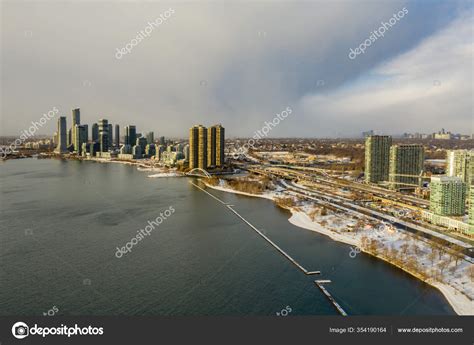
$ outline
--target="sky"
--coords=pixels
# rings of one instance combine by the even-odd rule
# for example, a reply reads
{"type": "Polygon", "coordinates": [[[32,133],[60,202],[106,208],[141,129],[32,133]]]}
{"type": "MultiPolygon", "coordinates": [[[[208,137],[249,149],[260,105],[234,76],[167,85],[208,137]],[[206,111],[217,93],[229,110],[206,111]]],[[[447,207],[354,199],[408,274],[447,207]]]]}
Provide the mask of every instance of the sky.
{"type": "Polygon", "coordinates": [[[250,137],[288,107],[292,112],[268,133],[268,137],[357,137],[364,131],[372,129],[381,134],[398,134],[406,132],[431,133],[444,128],[455,133],[474,134],[473,91],[473,50],[473,2],[456,0],[382,1],[195,1],[155,2],[133,1],[36,1],[6,0],[2,2],[1,41],[1,102],[0,135],[18,135],[54,107],[60,110],[58,114],[37,130],[36,134],[53,134],[58,116],[66,116],[68,128],[71,124],[71,109],[80,107],[81,122],[91,124],[104,117],[112,124],[136,125],[138,132],[154,131],[156,136],[185,137],[193,124],[213,125],[220,122],[226,129],[226,137],[250,137]],[[125,54],[117,54],[141,31],[166,13],[167,17],[125,54]],[[393,25],[387,25],[383,36],[371,34],[400,11],[406,11],[393,25]],[[363,53],[348,55],[366,40],[371,41],[363,53]]]}

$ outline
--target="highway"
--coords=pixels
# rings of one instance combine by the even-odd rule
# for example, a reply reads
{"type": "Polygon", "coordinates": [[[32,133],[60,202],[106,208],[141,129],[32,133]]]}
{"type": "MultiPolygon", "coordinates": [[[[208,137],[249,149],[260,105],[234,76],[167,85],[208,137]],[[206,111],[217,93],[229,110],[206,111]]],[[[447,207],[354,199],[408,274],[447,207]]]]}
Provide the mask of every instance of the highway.
{"type": "Polygon", "coordinates": [[[313,169],[304,167],[300,168],[292,167],[283,167],[263,166],[258,168],[251,168],[248,170],[263,174],[270,173],[284,178],[301,179],[321,184],[325,184],[331,186],[339,188],[346,188],[367,193],[396,202],[402,202],[410,207],[422,205],[429,208],[429,201],[400,193],[392,190],[384,189],[374,185],[367,185],[329,176],[329,174],[320,171],[324,169],[313,169]],[[310,169],[316,173],[320,173],[324,176],[317,176],[310,174],[297,171],[302,169],[306,170],[310,169]]]}
{"type": "Polygon", "coordinates": [[[378,194],[380,198],[397,205],[415,210],[419,210],[424,208],[418,207],[416,203],[426,205],[428,201],[410,196],[402,195],[397,192],[376,188],[370,185],[363,185],[348,181],[339,182],[340,179],[336,179],[328,177],[317,177],[286,168],[276,167],[263,167],[262,166],[249,168],[248,170],[255,173],[272,177],[277,177],[285,179],[280,183],[288,190],[310,199],[322,205],[333,207],[342,211],[365,216],[377,221],[387,222],[392,224],[401,230],[420,235],[428,239],[432,239],[436,238],[446,245],[454,245],[459,246],[467,257],[468,261],[472,261],[474,257],[474,251],[472,245],[451,236],[441,233],[420,225],[412,223],[372,209],[364,206],[364,204],[336,193],[339,189],[344,188],[348,190],[355,189],[371,194],[373,197],[366,195],[364,199],[371,200],[376,199],[378,194]],[[307,187],[294,183],[294,180],[302,180],[319,184],[318,188],[307,187]],[[325,184],[335,187],[323,190],[325,184]]]}
{"type": "Polygon", "coordinates": [[[474,253],[471,253],[468,249],[473,247],[466,243],[451,237],[431,230],[412,223],[407,222],[395,217],[355,204],[342,200],[330,195],[325,195],[320,192],[313,192],[306,188],[299,186],[294,183],[290,183],[282,182],[288,189],[306,196],[316,197],[318,200],[327,202],[341,209],[352,213],[361,214],[370,218],[387,222],[393,224],[399,229],[413,233],[420,234],[429,239],[438,238],[444,240],[446,244],[454,244],[463,248],[465,248],[465,254],[471,257],[474,257],[474,253]]]}

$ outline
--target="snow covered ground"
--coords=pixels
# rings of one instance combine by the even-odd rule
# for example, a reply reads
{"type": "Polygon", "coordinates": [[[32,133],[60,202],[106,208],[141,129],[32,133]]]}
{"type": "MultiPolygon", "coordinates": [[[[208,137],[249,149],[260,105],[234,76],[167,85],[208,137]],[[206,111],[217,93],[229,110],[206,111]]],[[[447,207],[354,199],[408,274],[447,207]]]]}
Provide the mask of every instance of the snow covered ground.
{"type": "MultiPolygon", "coordinates": [[[[441,255],[441,260],[437,254],[432,263],[430,257],[431,249],[427,242],[417,239],[405,233],[394,228],[389,228],[382,230],[367,227],[355,232],[347,232],[347,226],[354,223],[349,219],[345,220],[333,215],[315,217],[317,218],[313,221],[305,211],[298,211],[292,210],[292,217],[288,220],[294,225],[329,236],[333,239],[357,247],[362,251],[366,252],[362,245],[362,238],[375,239],[379,242],[379,255],[374,255],[387,261],[384,255],[382,247],[391,248],[399,253],[402,249],[404,244],[409,244],[408,250],[406,255],[416,255],[411,249],[418,246],[416,257],[417,262],[428,271],[434,267],[439,267],[442,261],[449,262],[449,255],[445,254],[441,255]],[[324,226],[319,223],[326,222],[324,226]]],[[[470,275],[469,268],[472,264],[464,260],[459,260],[458,265],[453,261],[443,269],[443,273],[438,282],[430,278],[425,281],[439,289],[445,296],[456,312],[460,315],[474,315],[474,284],[470,275]]],[[[400,264],[395,265],[419,278],[421,278],[400,264]]],[[[349,256],[350,250],[347,251],[349,256]]]]}
{"type": "Polygon", "coordinates": [[[206,183],[203,181],[206,186],[213,189],[236,194],[249,196],[254,197],[258,197],[273,200],[277,197],[282,197],[281,193],[277,192],[271,192],[259,194],[253,194],[235,190],[231,188],[225,186],[222,180],[220,180],[220,185],[216,186],[210,185],[206,183]]]}
{"type": "Polygon", "coordinates": [[[174,177],[181,176],[183,175],[177,172],[160,172],[160,173],[149,175],[146,177],[151,178],[169,177],[174,177]]]}
{"type": "MultiPolygon", "coordinates": [[[[363,251],[375,256],[392,264],[423,280],[441,291],[458,315],[474,315],[474,274],[472,260],[470,262],[464,259],[455,260],[453,256],[446,253],[435,251],[427,240],[397,229],[388,223],[382,224],[375,224],[373,219],[369,219],[363,215],[326,213],[323,216],[311,201],[304,201],[303,203],[290,209],[292,213],[289,222],[299,227],[326,235],[333,239],[353,246],[352,250],[363,251]],[[377,240],[377,252],[369,252],[367,243],[373,240],[377,240]],[[409,258],[417,264],[416,268],[407,268],[406,262],[409,258]],[[425,279],[418,273],[425,272],[425,279]],[[437,276],[436,280],[428,276],[437,276]]],[[[226,186],[222,180],[219,186],[208,185],[209,188],[238,194],[275,200],[276,198],[292,196],[279,187],[275,190],[257,195],[234,190],[226,186]]],[[[348,250],[348,255],[352,251],[348,250]]]]}

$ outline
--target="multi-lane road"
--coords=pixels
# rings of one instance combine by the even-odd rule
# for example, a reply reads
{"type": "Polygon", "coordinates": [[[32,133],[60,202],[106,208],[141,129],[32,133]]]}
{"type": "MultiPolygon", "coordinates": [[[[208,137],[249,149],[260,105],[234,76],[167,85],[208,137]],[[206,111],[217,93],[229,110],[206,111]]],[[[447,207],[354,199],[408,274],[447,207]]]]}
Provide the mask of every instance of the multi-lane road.
{"type": "Polygon", "coordinates": [[[287,190],[318,203],[336,208],[349,213],[361,215],[382,222],[389,222],[401,230],[417,234],[429,239],[435,238],[447,245],[455,245],[462,248],[464,253],[471,258],[474,258],[474,251],[472,247],[472,241],[462,239],[440,231],[433,226],[396,217],[389,213],[385,213],[381,210],[375,210],[367,206],[368,202],[383,201],[393,206],[418,211],[426,209],[429,205],[428,201],[412,196],[370,185],[363,184],[331,176],[321,169],[300,167],[254,165],[246,169],[254,173],[283,179],[281,185],[287,190]]]}

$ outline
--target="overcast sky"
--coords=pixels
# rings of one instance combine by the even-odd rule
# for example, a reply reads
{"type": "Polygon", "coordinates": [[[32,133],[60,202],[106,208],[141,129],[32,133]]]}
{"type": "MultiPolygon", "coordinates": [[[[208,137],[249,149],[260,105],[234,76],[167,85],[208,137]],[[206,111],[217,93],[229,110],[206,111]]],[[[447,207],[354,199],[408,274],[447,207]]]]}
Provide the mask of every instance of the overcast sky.
{"type": "MultiPolygon", "coordinates": [[[[433,132],[442,128],[467,134],[474,132],[473,101],[473,7],[471,1],[339,1],[274,2],[266,1],[156,2],[37,1],[33,2],[2,1],[1,91],[2,95],[0,135],[17,135],[55,106],[71,125],[71,108],[81,107],[81,122],[90,124],[103,117],[121,125],[136,124],[138,132],[155,131],[155,135],[185,137],[193,124],[211,125],[222,122],[228,137],[250,136],[288,106],[294,111],[268,134],[272,137],[313,137],[356,136],[369,129],[388,134],[408,132],[433,132]],[[121,59],[116,58],[116,49],[124,46],[170,7],[175,12],[121,59]],[[408,13],[353,60],[347,55],[405,6],[408,13]]],[[[52,119],[37,134],[52,134],[56,129],[56,119],[52,119]]]]}

